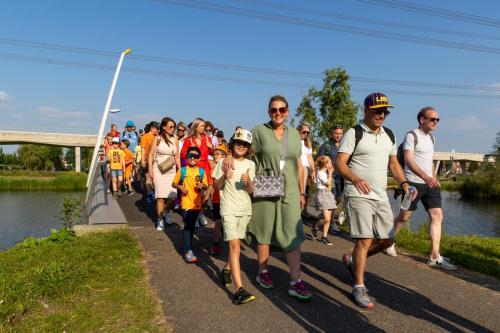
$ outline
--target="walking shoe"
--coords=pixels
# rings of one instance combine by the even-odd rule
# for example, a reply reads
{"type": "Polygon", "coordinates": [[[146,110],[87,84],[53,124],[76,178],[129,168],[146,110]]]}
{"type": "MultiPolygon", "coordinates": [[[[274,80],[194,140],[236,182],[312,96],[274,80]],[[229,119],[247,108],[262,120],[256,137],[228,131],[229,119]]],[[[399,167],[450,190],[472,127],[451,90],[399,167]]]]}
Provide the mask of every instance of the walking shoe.
{"type": "Polygon", "coordinates": [[[208,223],[204,215],[202,214],[204,213],[200,213],[197,220],[201,226],[206,226],[208,223]]]}
{"type": "Polygon", "coordinates": [[[354,265],[352,259],[352,255],[351,253],[347,253],[343,255],[342,260],[342,261],[349,272],[350,273],[353,280],[354,282],[354,265]]]}
{"type": "Polygon", "coordinates": [[[332,233],[336,233],[337,234],[341,232],[340,228],[336,225],[338,224],[332,223],[331,227],[330,225],[330,230],[332,233]]]}
{"type": "Polygon", "coordinates": [[[242,287],[240,287],[236,292],[234,295],[234,298],[233,303],[236,305],[244,304],[248,302],[252,301],[256,299],[255,296],[254,296],[249,293],[242,287]]]}
{"type": "Polygon", "coordinates": [[[171,225],[175,223],[174,222],[170,214],[168,213],[164,213],[163,215],[166,223],[167,225],[171,225]]]}
{"type": "Polygon", "coordinates": [[[211,250],[211,255],[220,255],[221,253],[221,248],[219,243],[218,242],[214,242],[212,245],[211,250]]]}
{"type": "Polygon", "coordinates": [[[294,285],[290,285],[288,290],[288,294],[291,296],[303,301],[309,300],[312,298],[312,294],[307,288],[303,280],[299,279],[294,285]]]}
{"type": "Polygon", "coordinates": [[[222,284],[227,287],[228,286],[232,283],[232,279],[231,270],[229,270],[224,267],[221,271],[220,276],[222,284]]]}
{"type": "Polygon", "coordinates": [[[160,219],[157,221],[156,230],[161,231],[165,230],[164,229],[164,224],[162,219],[160,219]]]}
{"type": "Polygon", "coordinates": [[[118,190],[117,193],[118,197],[122,197],[123,193],[122,190],[118,190]]]}
{"type": "Polygon", "coordinates": [[[118,196],[117,192],[113,192],[112,196],[114,200],[115,198],[115,201],[118,197],[118,196]]]}
{"type": "Polygon", "coordinates": [[[369,310],[373,309],[374,305],[369,296],[368,295],[368,291],[365,286],[356,286],[358,287],[353,287],[352,294],[352,295],[356,304],[361,307],[369,309],[369,310]]]}
{"type": "Polygon", "coordinates": [[[325,245],[331,246],[333,245],[331,241],[326,237],[321,237],[320,242],[325,245]]]}
{"type": "Polygon", "coordinates": [[[316,240],[318,237],[318,228],[316,226],[312,226],[314,227],[311,227],[311,237],[316,240]]]}
{"type": "Polygon", "coordinates": [[[151,193],[147,195],[146,199],[147,203],[153,203],[154,201],[154,197],[153,193],[151,193]]]}
{"type": "Polygon", "coordinates": [[[272,279],[271,279],[270,275],[267,271],[263,271],[257,275],[256,280],[262,288],[269,289],[270,289],[274,288],[274,284],[272,279]]]}
{"type": "Polygon", "coordinates": [[[185,253],[185,262],[188,263],[196,263],[198,260],[196,256],[194,255],[192,250],[190,250],[185,253]]]}
{"type": "Polygon", "coordinates": [[[392,244],[390,247],[386,248],[383,252],[387,255],[393,257],[397,257],[397,253],[395,249],[395,244],[392,244]]]}
{"type": "Polygon", "coordinates": [[[457,270],[458,267],[450,262],[448,261],[450,260],[444,257],[440,256],[439,257],[438,259],[431,259],[430,257],[427,263],[427,264],[432,267],[441,268],[443,269],[452,271],[457,270]]]}
{"type": "Polygon", "coordinates": [[[130,189],[128,190],[127,191],[128,196],[130,196],[134,195],[134,192],[130,189]]]}

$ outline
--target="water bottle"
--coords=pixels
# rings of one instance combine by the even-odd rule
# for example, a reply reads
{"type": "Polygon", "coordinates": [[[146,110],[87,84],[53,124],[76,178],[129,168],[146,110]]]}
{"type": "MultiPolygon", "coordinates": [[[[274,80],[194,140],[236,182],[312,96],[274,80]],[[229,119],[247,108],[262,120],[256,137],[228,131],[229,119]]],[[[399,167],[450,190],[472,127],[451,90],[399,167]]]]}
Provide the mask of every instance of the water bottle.
{"type": "Polygon", "coordinates": [[[412,193],[417,189],[413,186],[410,186],[409,189],[409,193],[405,193],[404,196],[403,201],[402,199],[401,204],[400,206],[401,210],[408,210],[411,204],[412,200],[412,193]]]}

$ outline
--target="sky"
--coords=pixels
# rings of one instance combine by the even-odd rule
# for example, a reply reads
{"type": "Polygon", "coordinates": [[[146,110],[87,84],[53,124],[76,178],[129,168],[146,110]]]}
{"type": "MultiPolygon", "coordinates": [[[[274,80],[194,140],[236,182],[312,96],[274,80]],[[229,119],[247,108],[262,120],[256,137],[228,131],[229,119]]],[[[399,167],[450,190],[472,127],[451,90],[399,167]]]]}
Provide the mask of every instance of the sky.
{"type": "MultiPolygon", "coordinates": [[[[375,5],[369,1],[337,0],[284,1],[202,0],[198,1],[102,0],[73,1],[55,0],[18,0],[2,6],[0,19],[0,130],[25,130],[93,134],[97,132],[116,64],[122,50],[132,47],[132,55],[148,56],[146,61],[126,56],[112,104],[122,112],[110,115],[109,120],[122,128],[127,120],[133,120],[138,127],[166,116],[189,123],[196,117],[207,119],[230,135],[237,124],[249,129],[268,120],[267,105],[270,95],[281,94],[288,98],[292,116],[309,87],[322,87],[321,73],[326,69],[341,66],[354,78],[369,78],[455,85],[454,90],[425,85],[416,87],[375,82],[351,81],[353,100],[360,104],[370,92],[384,91],[395,108],[384,124],[395,131],[399,141],[406,132],[416,127],[416,114],[421,107],[432,105],[439,111],[441,121],[436,132],[436,151],[489,152],[500,127],[500,26],[485,26],[375,5]],[[437,40],[434,44],[444,45],[448,42],[474,44],[494,48],[493,54],[348,33],[330,29],[334,24],[381,31],[380,35],[402,34],[437,40]],[[151,56],[208,64],[212,63],[318,74],[318,78],[236,71],[227,66],[211,68],[168,62],[153,62],[151,56]],[[170,4],[173,2],[183,4],[197,2],[236,7],[265,13],[266,20],[170,4]],[[375,24],[369,19],[460,32],[454,35],[375,24]],[[89,52],[68,52],[40,47],[40,43],[55,44],[66,47],[106,51],[106,57],[89,52]],[[307,21],[301,25],[279,22],[284,16],[307,21]],[[486,93],[476,87],[499,88],[486,93]],[[345,20],[346,16],[363,17],[356,21],[345,20]],[[468,90],[457,89],[456,85],[472,87],[468,90]]],[[[500,1],[480,0],[473,2],[443,1],[417,1],[422,4],[500,20],[500,1]]]]}

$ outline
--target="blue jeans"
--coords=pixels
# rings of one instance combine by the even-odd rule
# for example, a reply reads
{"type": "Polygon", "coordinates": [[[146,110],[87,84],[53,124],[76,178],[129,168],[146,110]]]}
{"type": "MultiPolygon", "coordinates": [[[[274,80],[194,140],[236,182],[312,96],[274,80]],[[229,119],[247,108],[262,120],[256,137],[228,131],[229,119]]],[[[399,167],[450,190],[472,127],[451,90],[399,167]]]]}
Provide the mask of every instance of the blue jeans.
{"type": "Polygon", "coordinates": [[[194,235],[196,222],[199,214],[201,210],[185,210],[183,213],[184,228],[183,235],[183,245],[184,253],[185,253],[190,250],[192,250],[192,240],[194,235]]]}

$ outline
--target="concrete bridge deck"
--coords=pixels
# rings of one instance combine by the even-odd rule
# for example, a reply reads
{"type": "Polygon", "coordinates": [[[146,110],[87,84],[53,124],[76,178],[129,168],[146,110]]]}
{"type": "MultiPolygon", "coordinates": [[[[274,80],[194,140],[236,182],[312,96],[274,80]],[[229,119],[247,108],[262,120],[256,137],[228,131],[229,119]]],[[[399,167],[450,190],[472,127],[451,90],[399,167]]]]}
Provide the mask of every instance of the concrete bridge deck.
{"type": "Polygon", "coordinates": [[[496,279],[460,269],[456,274],[429,268],[422,257],[403,255],[393,258],[380,254],[370,258],[367,268],[367,285],[375,302],[375,309],[371,311],[361,310],[350,300],[351,278],[340,259],[342,254],[352,248],[353,244],[346,235],[332,236],[334,247],[327,247],[316,241],[307,240],[303,245],[303,267],[302,276],[314,294],[314,299],[308,303],[303,303],[289,297],[286,293],[288,278],[287,268],[282,252],[271,253],[270,270],[276,285],[274,290],[261,290],[254,281],[257,264],[256,253],[244,244],[241,255],[242,273],[245,287],[257,297],[256,301],[242,306],[234,306],[230,299],[232,291],[220,285],[218,271],[223,267],[226,253],[219,257],[209,256],[213,224],[198,229],[194,241],[194,250],[200,261],[195,265],[185,264],[181,254],[182,223],[179,214],[174,215],[175,225],[167,228],[165,232],[155,230],[152,221],[154,214],[154,204],[147,204],[139,193],[131,197],[122,197],[117,201],[133,233],[143,248],[150,282],[161,301],[165,315],[176,331],[183,332],[345,332],[499,332],[500,282],[496,279]]]}
{"type": "Polygon", "coordinates": [[[97,140],[97,135],[93,135],[60,133],[47,133],[35,132],[13,131],[0,131],[0,144],[41,144],[68,147],[94,147],[97,140]]]}

